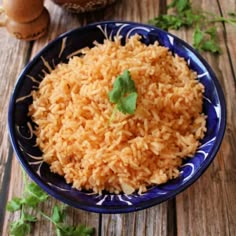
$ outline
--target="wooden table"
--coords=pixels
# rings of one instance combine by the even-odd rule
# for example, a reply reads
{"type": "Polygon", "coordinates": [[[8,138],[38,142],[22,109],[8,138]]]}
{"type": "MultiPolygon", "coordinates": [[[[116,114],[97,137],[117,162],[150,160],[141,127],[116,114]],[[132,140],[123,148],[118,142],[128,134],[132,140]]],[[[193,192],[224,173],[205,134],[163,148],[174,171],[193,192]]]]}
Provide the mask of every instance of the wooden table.
{"type": "MultiPolygon", "coordinates": [[[[236,235],[236,117],[236,66],[236,48],[235,44],[236,28],[230,25],[219,24],[218,31],[222,54],[218,56],[214,56],[207,53],[202,54],[214,70],[224,91],[227,104],[227,128],[222,145],[214,161],[201,178],[185,191],[173,199],[146,210],[127,214],[111,214],[111,215],[91,213],[69,207],[67,222],[76,225],[80,223],[92,226],[96,229],[95,235],[145,235],[149,236],[156,235],[164,236],[181,235],[205,236],[214,235],[236,235]]],[[[20,196],[23,189],[22,173],[19,163],[16,159],[8,137],[7,126],[7,115],[9,99],[16,80],[20,72],[26,64],[41,48],[60,34],[68,30],[96,21],[116,19],[134,21],[146,23],[150,19],[161,13],[166,12],[166,5],[171,1],[153,0],[119,0],[113,5],[99,12],[77,15],[66,12],[49,0],[45,0],[45,4],[51,14],[51,23],[48,35],[34,42],[25,42],[12,38],[4,28],[0,28],[0,235],[8,235],[9,223],[18,218],[18,214],[10,214],[5,211],[6,202],[14,196],[20,196]]],[[[194,7],[221,15],[226,16],[228,12],[236,11],[236,0],[219,0],[215,1],[209,0],[194,1],[194,7]]],[[[42,219],[35,225],[32,235],[55,235],[54,227],[51,223],[42,219]]],[[[172,32],[191,44],[192,41],[192,29],[172,32]]],[[[49,213],[57,201],[51,198],[42,207],[43,211],[49,213]]]]}

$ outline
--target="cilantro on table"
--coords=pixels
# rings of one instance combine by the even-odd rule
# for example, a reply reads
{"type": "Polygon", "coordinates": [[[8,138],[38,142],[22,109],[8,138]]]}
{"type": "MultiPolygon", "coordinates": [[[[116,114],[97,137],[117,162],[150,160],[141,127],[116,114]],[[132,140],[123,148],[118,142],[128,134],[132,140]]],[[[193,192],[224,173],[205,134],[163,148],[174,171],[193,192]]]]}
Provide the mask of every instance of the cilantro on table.
{"type": "Polygon", "coordinates": [[[157,17],[153,19],[149,20],[149,23],[165,30],[173,29],[177,30],[183,27],[190,27],[194,28],[193,39],[193,47],[199,51],[208,51],[212,53],[220,53],[221,51],[217,38],[217,32],[216,23],[220,22],[223,23],[228,23],[236,25],[236,13],[229,13],[229,16],[227,18],[208,12],[199,11],[193,8],[190,0],[174,0],[166,7],[169,9],[175,9],[176,14],[162,14],[157,17]]]}
{"type": "Polygon", "coordinates": [[[20,219],[11,223],[10,226],[10,235],[15,236],[23,236],[28,235],[31,231],[31,226],[39,220],[39,214],[45,218],[53,223],[56,229],[57,236],[89,236],[94,234],[94,229],[90,227],[87,227],[83,225],[75,226],[70,226],[65,223],[65,205],[55,205],[53,209],[52,216],[48,216],[44,213],[38,209],[38,205],[43,202],[44,202],[49,198],[48,194],[43,191],[38,185],[33,182],[27,182],[26,176],[23,171],[24,187],[25,185],[24,191],[22,197],[15,197],[7,203],[7,211],[12,212],[20,211],[20,219]]]}
{"type": "Polygon", "coordinates": [[[117,110],[123,113],[124,114],[134,114],[136,107],[137,96],[138,96],[134,81],[132,79],[129,71],[125,70],[122,74],[117,77],[113,85],[113,89],[108,93],[109,101],[116,104],[111,119],[113,119],[114,115],[115,114],[117,110]]]}
{"type": "Polygon", "coordinates": [[[94,229],[91,227],[87,227],[83,225],[75,226],[69,226],[64,223],[65,219],[65,205],[60,206],[56,205],[55,205],[53,209],[52,216],[50,217],[46,215],[42,212],[40,212],[42,216],[43,216],[47,219],[53,223],[56,228],[56,232],[57,236],[89,236],[94,234],[94,229]]]}
{"type": "Polygon", "coordinates": [[[204,31],[199,28],[201,27],[197,27],[194,32],[194,39],[193,46],[197,49],[205,51],[209,51],[213,53],[220,53],[221,51],[220,47],[216,41],[216,27],[211,27],[204,31]]]}

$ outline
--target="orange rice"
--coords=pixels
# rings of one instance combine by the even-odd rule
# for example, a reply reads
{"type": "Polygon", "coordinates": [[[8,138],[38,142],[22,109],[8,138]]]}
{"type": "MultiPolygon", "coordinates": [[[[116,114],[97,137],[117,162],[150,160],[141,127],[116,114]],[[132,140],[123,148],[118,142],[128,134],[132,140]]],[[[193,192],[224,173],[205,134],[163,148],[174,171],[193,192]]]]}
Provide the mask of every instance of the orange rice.
{"type": "Polygon", "coordinates": [[[173,56],[166,47],[159,46],[157,42],[153,45],[146,46],[139,41],[139,36],[135,35],[126,41],[125,47],[121,45],[119,37],[113,41],[105,40],[103,44],[95,43],[94,47],[81,50],[84,55],[80,57],[75,56],[70,59],[68,64],[59,64],[51,73],[46,75],[39,87],[39,91],[33,91],[33,102],[29,109],[29,114],[38,126],[35,132],[37,137],[37,144],[43,152],[43,158],[50,166],[51,171],[63,176],[67,183],[71,183],[74,188],[90,190],[100,194],[104,189],[115,194],[122,192],[130,194],[137,190],[141,193],[146,191],[148,186],[164,183],[171,179],[178,177],[183,158],[190,157],[195,153],[206,130],[206,118],[202,111],[204,86],[196,79],[196,73],[190,70],[185,60],[177,55],[173,56]],[[123,73],[127,68],[130,72],[138,91],[137,107],[134,115],[124,114],[117,112],[113,120],[109,122],[115,105],[109,102],[108,93],[112,88],[116,77],[123,73]]]}

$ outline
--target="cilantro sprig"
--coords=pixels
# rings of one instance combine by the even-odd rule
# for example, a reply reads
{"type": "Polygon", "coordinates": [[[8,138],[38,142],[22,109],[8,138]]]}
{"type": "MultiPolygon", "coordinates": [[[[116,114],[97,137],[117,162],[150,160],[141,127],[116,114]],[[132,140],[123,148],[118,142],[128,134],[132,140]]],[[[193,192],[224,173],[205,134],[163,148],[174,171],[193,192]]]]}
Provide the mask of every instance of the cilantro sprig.
{"type": "Polygon", "coordinates": [[[26,175],[23,171],[23,174],[24,184],[25,188],[22,197],[15,197],[10,201],[7,204],[6,209],[10,212],[20,211],[21,212],[20,217],[20,219],[11,223],[10,228],[10,235],[15,236],[23,236],[29,234],[31,230],[31,225],[37,221],[37,217],[29,213],[29,208],[31,211],[36,208],[40,203],[45,201],[46,199],[47,201],[48,196],[39,186],[32,182],[27,182],[26,175]]]}
{"type": "Polygon", "coordinates": [[[113,89],[108,93],[109,101],[112,103],[116,104],[115,108],[114,108],[111,120],[114,118],[114,114],[115,114],[117,110],[123,113],[124,114],[134,114],[136,107],[137,98],[138,96],[134,81],[132,79],[129,71],[125,70],[122,74],[117,77],[113,85],[113,89]]]}
{"type": "Polygon", "coordinates": [[[89,236],[94,234],[94,228],[90,227],[86,227],[85,225],[73,226],[69,226],[64,223],[65,219],[65,214],[66,206],[64,205],[60,205],[62,206],[55,205],[53,209],[52,216],[50,217],[48,216],[42,212],[39,213],[45,218],[52,222],[56,228],[56,232],[57,236],[89,236]]]}
{"type": "Polygon", "coordinates": [[[22,208],[20,219],[11,223],[10,228],[10,235],[15,236],[24,236],[30,233],[31,229],[31,224],[36,222],[37,220],[37,218],[36,217],[26,213],[22,208]]]}
{"type": "Polygon", "coordinates": [[[153,19],[149,20],[149,23],[156,26],[166,30],[172,29],[177,30],[183,27],[192,27],[195,29],[193,35],[193,47],[199,51],[207,51],[213,53],[220,53],[221,51],[220,46],[218,42],[217,35],[217,30],[216,23],[227,23],[231,24],[236,25],[236,13],[229,13],[229,17],[224,17],[208,12],[199,11],[193,8],[190,0],[174,0],[166,7],[169,9],[173,8],[176,12],[176,14],[162,14],[157,17],[153,19]]]}
{"type": "Polygon", "coordinates": [[[61,206],[55,205],[53,208],[52,215],[48,216],[44,213],[38,208],[39,204],[45,202],[49,198],[48,194],[43,191],[36,183],[32,182],[28,182],[26,176],[25,172],[23,172],[24,187],[24,191],[21,197],[15,197],[7,203],[7,208],[6,206],[7,211],[12,212],[20,211],[20,218],[10,224],[10,232],[9,232],[11,236],[25,236],[29,234],[34,223],[36,223],[39,219],[39,215],[50,221],[55,225],[56,231],[57,236],[89,236],[94,234],[94,229],[90,227],[87,227],[83,225],[75,226],[70,226],[65,223],[65,212],[66,208],[65,205],[59,205],[61,206]]]}
{"type": "Polygon", "coordinates": [[[200,29],[200,27],[196,27],[193,37],[194,39],[193,46],[199,50],[205,51],[209,51],[213,53],[219,53],[221,52],[221,48],[220,47],[216,41],[216,27],[212,27],[205,30],[205,31],[200,29]]]}

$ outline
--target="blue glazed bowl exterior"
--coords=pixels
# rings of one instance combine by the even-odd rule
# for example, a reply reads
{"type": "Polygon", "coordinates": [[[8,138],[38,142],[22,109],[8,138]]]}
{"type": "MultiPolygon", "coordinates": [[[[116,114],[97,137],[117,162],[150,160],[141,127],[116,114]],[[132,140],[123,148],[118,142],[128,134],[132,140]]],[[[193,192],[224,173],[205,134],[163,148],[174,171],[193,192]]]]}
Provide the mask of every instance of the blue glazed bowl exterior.
{"type": "Polygon", "coordinates": [[[223,93],[219,83],[210,67],[202,57],[187,44],[175,36],[153,26],[130,22],[115,22],[114,21],[97,23],[73,30],[62,35],[50,43],[40,52],[34,58],[25,68],[20,75],[14,89],[9,106],[8,121],[9,132],[12,145],[21,164],[32,179],[47,192],[56,198],[74,207],[89,211],[103,213],[124,213],[144,209],[158,204],[175,196],[189,186],[199,178],[213,160],[219,148],[223,138],[226,124],[226,107],[223,93]],[[42,153],[39,148],[35,145],[36,138],[33,133],[34,125],[30,117],[28,117],[28,107],[32,102],[31,91],[36,89],[43,78],[45,72],[49,73],[58,63],[67,62],[70,55],[74,55],[80,49],[87,46],[92,47],[95,40],[102,43],[105,38],[112,39],[117,35],[122,36],[122,42],[125,43],[125,39],[135,34],[141,35],[141,41],[146,44],[153,44],[156,40],[162,45],[168,47],[173,53],[185,58],[190,68],[197,72],[199,81],[204,84],[205,88],[203,109],[207,117],[207,131],[201,145],[192,159],[188,157],[180,168],[180,177],[159,186],[151,187],[146,193],[140,194],[136,193],[129,195],[121,194],[117,195],[106,193],[100,195],[89,192],[81,191],[71,188],[61,176],[51,173],[47,164],[42,161],[42,153]]]}

